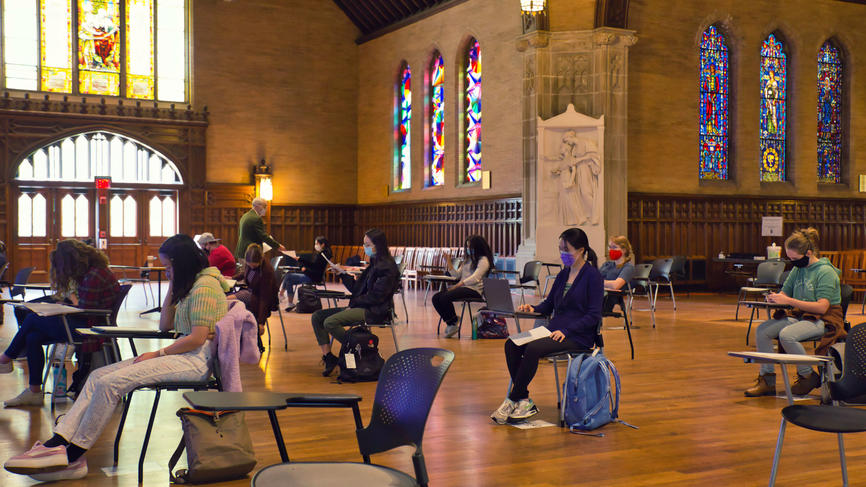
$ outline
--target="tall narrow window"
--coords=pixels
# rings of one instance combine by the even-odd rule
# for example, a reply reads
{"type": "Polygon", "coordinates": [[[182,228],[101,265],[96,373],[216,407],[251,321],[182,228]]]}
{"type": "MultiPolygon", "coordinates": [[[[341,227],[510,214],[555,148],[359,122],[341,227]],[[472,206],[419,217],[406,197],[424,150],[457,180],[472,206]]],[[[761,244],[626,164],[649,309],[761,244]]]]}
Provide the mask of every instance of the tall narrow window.
{"type": "Polygon", "coordinates": [[[158,236],[170,237],[177,233],[177,211],[174,199],[170,196],[153,196],[149,203],[149,235],[153,237],[158,236]]]}
{"type": "Polygon", "coordinates": [[[2,18],[3,22],[3,53],[6,89],[38,90],[38,41],[37,4],[35,0],[16,0],[3,2],[2,18]]]}
{"type": "Polygon", "coordinates": [[[412,97],[411,88],[411,71],[409,65],[404,65],[400,77],[397,96],[398,109],[397,118],[397,151],[394,189],[399,191],[411,188],[411,149],[410,145],[412,97]]]}
{"type": "Polygon", "coordinates": [[[760,123],[761,181],[785,181],[786,175],[786,55],[783,44],[771,33],[762,45],[761,54],[760,87],[761,91],[760,123]]]}
{"type": "Polygon", "coordinates": [[[135,237],[137,224],[136,209],[137,207],[135,198],[130,195],[122,195],[116,194],[111,198],[109,211],[110,215],[110,237],[135,237]]]}
{"type": "Polygon", "coordinates": [[[41,43],[41,70],[42,90],[56,92],[72,92],[72,29],[71,0],[41,0],[41,14],[40,25],[42,34],[41,43]]]}
{"type": "Polygon", "coordinates": [[[700,87],[699,140],[699,178],[705,180],[727,180],[729,176],[728,169],[728,50],[724,36],[717,27],[711,26],[703,33],[700,51],[700,87]]]}
{"type": "Polygon", "coordinates": [[[127,0],[125,21],[127,30],[126,47],[126,91],[128,97],[150,99],[154,94],[154,59],[153,10],[153,0],[127,0]]]}
{"type": "Polygon", "coordinates": [[[480,47],[478,40],[472,40],[469,45],[466,57],[465,76],[465,161],[463,182],[476,182],[481,180],[481,79],[482,69],[480,47]]]}
{"type": "Polygon", "coordinates": [[[842,170],[841,166],[842,152],[842,79],[843,67],[839,51],[831,42],[827,40],[820,49],[818,54],[817,85],[818,103],[817,107],[818,143],[817,149],[818,163],[818,181],[824,183],[842,183],[842,170]]]}
{"type": "Polygon", "coordinates": [[[439,186],[444,184],[444,68],[443,57],[437,53],[434,57],[430,72],[430,143],[429,172],[427,186],[439,186]]]}
{"type": "Polygon", "coordinates": [[[89,205],[88,198],[82,194],[75,196],[68,194],[61,199],[61,212],[60,216],[61,232],[61,237],[85,237],[89,236],[89,205]]]}
{"type": "Polygon", "coordinates": [[[120,6],[118,0],[78,0],[78,49],[79,91],[84,94],[106,95],[115,96],[119,95],[120,54],[120,6]]]}

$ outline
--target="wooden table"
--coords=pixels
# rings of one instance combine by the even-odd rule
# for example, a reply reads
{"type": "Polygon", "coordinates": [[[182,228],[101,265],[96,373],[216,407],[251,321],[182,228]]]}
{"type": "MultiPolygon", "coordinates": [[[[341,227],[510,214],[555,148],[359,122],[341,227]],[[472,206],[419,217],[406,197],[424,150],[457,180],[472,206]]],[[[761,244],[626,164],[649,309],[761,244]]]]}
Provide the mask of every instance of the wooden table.
{"type": "Polygon", "coordinates": [[[150,266],[137,266],[115,265],[109,265],[109,269],[114,270],[129,270],[143,272],[153,271],[157,273],[157,281],[158,287],[157,298],[157,302],[154,308],[141,312],[139,316],[155,312],[161,312],[161,307],[162,299],[161,290],[162,272],[166,270],[166,267],[150,266]]]}

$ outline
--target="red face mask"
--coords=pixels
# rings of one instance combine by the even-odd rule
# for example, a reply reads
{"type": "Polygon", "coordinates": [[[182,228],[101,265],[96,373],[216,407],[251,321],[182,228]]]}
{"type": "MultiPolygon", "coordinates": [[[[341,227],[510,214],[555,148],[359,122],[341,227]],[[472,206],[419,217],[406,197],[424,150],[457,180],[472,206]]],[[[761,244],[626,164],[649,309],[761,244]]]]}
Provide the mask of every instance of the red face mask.
{"type": "Polygon", "coordinates": [[[609,254],[610,260],[617,260],[621,257],[622,257],[623,253],[621,250],[613,249],[609,249],[609,254]]]}

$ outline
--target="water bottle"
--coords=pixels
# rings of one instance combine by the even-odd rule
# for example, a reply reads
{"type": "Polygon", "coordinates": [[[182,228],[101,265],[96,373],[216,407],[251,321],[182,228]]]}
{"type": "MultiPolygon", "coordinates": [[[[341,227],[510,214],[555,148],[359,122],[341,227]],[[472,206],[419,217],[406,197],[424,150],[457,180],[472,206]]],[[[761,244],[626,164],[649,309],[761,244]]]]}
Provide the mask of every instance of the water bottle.
{"type": "Polygon", "coordinates": [[[53,372],[53,380],[54,388],[53,395],[56,397],[64,396],[66,394],[67,378],[67,372],[64,364],[52,364],[53,372]]]}

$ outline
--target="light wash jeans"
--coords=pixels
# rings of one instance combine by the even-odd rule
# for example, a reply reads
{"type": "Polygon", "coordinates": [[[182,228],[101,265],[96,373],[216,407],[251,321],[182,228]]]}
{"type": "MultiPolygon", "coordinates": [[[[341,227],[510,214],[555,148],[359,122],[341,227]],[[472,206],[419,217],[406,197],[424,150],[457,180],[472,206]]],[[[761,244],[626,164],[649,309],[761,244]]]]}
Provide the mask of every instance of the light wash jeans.
{"type": "MultiPolygon", "coordinates": [[[[825,333],[824,323],[821,319],[814,322],[806,320],[800,321],[792,317],[788,317],[779,320],[771,319],[760,324],[756,330],[757,352],[773,352],[773,339],[778,338],[781,346],[787,354],[805,354],[805,349],[799,342],[820,337],[825,333]]],[[[774,363],[765,363],[760,366],[760,375],[774,372],[774,363]]],[[[798,374],[805,377],[811,375],[812,369],[808,366],[797,366],[798,374]]]]}
{"type": "Polygon", "coordinates": [[[81,392],[68,412],[63,415],[55,428],[55,432],[71,443],[85,449],[91,449],[112,416],[122,397],[139,386],[171,381],[202,381],[208,379],[212,372],[211,367],[213,352],[211,343],[209,339],[198,349],[186,353],[163,356],[135,363],[130,359],[99,368],[91,372],[81,392]]]}

